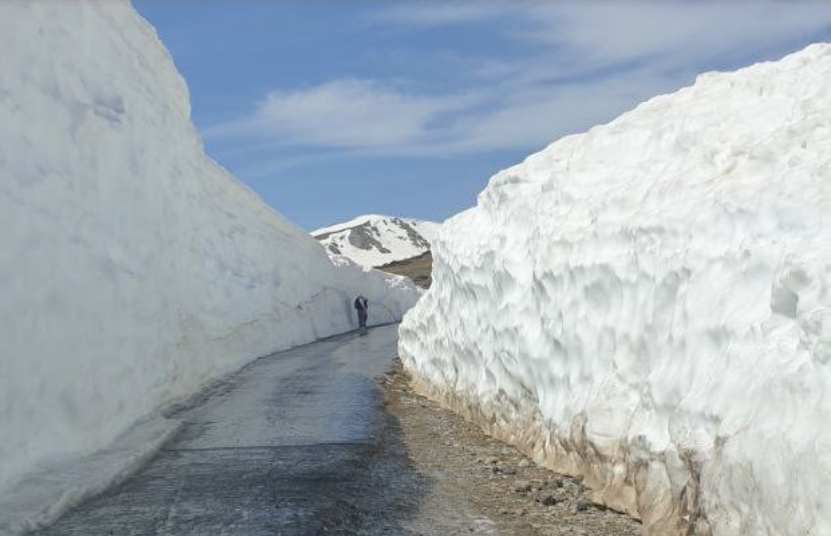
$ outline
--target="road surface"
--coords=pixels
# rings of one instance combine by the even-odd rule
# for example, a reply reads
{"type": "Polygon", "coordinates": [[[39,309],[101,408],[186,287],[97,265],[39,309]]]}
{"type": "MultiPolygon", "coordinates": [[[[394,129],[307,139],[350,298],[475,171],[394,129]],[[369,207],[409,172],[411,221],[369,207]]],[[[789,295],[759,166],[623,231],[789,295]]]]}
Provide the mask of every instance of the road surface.
{"type": "Polygon", "coordinates": [[[260,359],[205,394],[199,400],[176,414],[186,425],[142,470],[120,485],[66,513],[56,524],[39,533],[45,535],[236,535],[413,534],[406,527],[429,483],[412,470],[398,438],[397,422],[380,407],[381,392],[372,378],[388,370],[396,353],[397,325],[372,329],[367,336],[344,335],[260,359]]]}

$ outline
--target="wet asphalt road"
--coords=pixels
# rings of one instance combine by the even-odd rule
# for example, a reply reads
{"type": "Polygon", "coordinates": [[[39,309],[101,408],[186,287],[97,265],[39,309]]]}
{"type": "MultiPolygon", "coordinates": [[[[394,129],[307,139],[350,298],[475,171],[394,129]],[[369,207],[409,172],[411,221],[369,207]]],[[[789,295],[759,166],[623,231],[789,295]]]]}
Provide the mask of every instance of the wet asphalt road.
{"type": "Polygon", "coordinates": [[[124,483],[68,512],[53,526],[39,533],[45,535],[226,535],[411,534],[401,525],[417,508],[417,501],[427,483],[413,471],[399,442],[397,422],[380,407],[381,393],[372,378],[387,371],[396,352],[397,325],[375,328],[365,337],[349,334],[260,359],[205,394],[190,407],[179,410],[175,416],[185,422],[183,429],[150,463],[124,483]]]}

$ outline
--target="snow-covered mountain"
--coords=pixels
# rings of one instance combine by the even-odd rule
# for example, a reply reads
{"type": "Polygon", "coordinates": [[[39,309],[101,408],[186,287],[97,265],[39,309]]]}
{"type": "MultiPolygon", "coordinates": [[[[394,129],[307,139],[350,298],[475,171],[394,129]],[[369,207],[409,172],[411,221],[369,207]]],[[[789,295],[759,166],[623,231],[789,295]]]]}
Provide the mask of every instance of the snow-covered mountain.
{"type": "MultiPolygon", "coordinates": [[[[365,270],[351,262],[334,262],[305,231],[286,220],[206,155],[191,121],[188,88],[153,28],[124,0],[0,3],[0,278],[0,534],[14,534],[29,517],[9,518],[16,513],[2,498],[19,482],[76,483],[89,473],[61,480],[51,463],[98,451],[140,419],[164,418],[153,412],[258,357],[357,327],[350,303],[359,292],[370,298],[374,322],[396,321],[421,295],[405,278],[365,270]],[[27,473],[49,467],[48,478],[25,480],[27,473]]],[[[52,517],[81,493],[72,489],[45,511],[52,517]]]]}
{"type": "Polygon", "coordinates": [[[433,222],[379,215],[364,215],[342,223],[318,229],[310,233],[332,254],[344,256],[365,267],[375,267],[418,256],[428,251],[440,225],[433,222]]]}
{"type": "Polygon", "coordinates": [[[776,536],[831,533],[831,345],[831,46],[823,43],[777,61],[760,64],[735,72],[700,75],[694,86],[650,100],[608,124],[560,140],[516,166],[496,174],[473,208],[445,222],[434,246],[433,286],[406,316],[400,330],[400,355],[423,392],[446,403],[557,471],[583,475],[596,500],[640,516],[648,535],[776,536]]]}

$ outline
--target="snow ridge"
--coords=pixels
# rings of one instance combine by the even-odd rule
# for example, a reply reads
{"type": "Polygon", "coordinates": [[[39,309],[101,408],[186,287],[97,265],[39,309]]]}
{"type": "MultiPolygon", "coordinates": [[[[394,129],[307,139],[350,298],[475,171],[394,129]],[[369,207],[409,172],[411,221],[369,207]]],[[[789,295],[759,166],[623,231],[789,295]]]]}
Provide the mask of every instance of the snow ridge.
{"type": "Polygon", "coordinates": [[[80,0],[76,2],[0,2],[0,176],[0,368],[0,495],[31,472],[99,451],[133,423],[257,357],[357,327],[350,302],[361,293],[373,303],[374,322],[396,321],[421,295],[405,278],[366,271],[347,261],[332,262],[314,239],[269,208],[260,198],[205,155],[201,141],[191,122],[187,87],[151,26],[124,0],[80,0]]]}
{"type": "Polygon", "coordinates": [[[608,124],[563,139],[492,178],[475,207],[447,221],[433,246],[434,284],[400,326],[400,355],[423,389],[556,470],[584,475],[598,502],[639,515],[648,535],[712,534],[717,536],[831,534],[831,425],[831,85],[831,45],[820,44],[777,61],[732,72],[700,75],[694,86],[650,100],[608,124]]]}
{"type": "Polygon", "coordinates": [[[431,242],[437,232],[439,224],[427,221],[378,215],[364,215],[342,223],[315,230],[311,234],[321,242],[330,254],[344,256],[367,268],[383,266],[392,262],[412,258],[429,251],[431,242]]]}

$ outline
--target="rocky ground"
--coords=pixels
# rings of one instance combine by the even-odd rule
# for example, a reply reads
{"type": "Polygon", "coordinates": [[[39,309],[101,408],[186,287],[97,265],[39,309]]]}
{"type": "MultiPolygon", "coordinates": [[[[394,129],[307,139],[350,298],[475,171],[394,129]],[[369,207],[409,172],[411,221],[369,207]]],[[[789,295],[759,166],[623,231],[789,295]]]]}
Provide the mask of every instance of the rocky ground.
{"type": "Polygon", "coordinates": [[[511,447],[487,436],[475,426],[411,390],[408,377],[397,360],[394,370],[377,380],[384,385],[386,410],[399,421],[402,444],[416,471],[430,479],[432,487],[421,507],[422,513],[409,529],[416,533],[430,533],[430,510],[434,509],[438,517],[456,509],[467,517],[467,533],[500,534],[516,536],[563,535],[607,536],[640,535],[640,524],[634,519],[591,503],[580,480],[556,474],[537,465],[511,447]]]}

